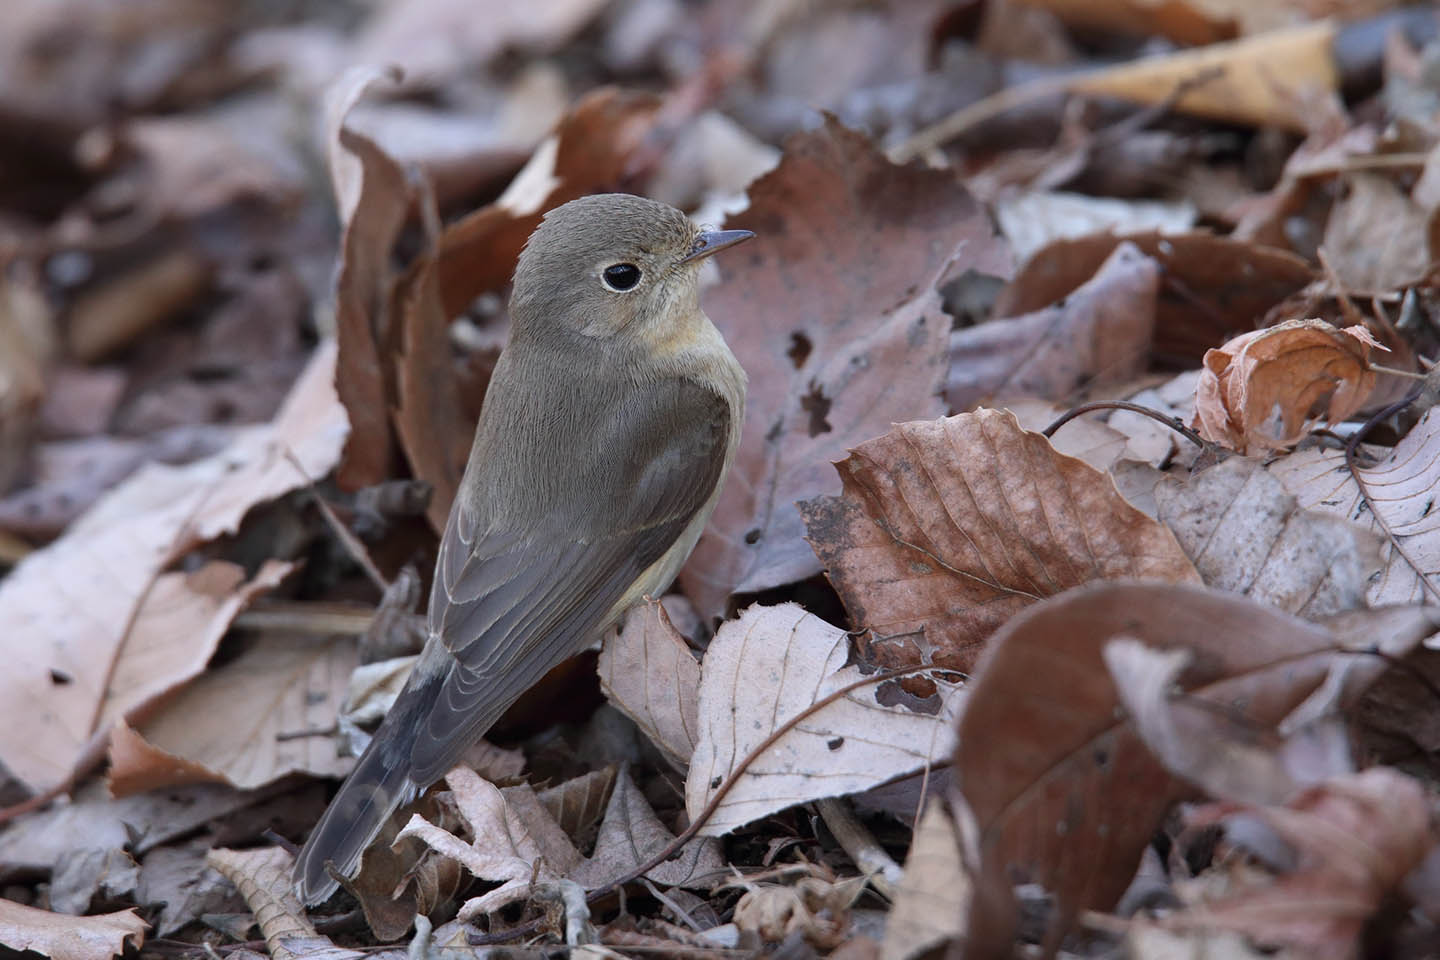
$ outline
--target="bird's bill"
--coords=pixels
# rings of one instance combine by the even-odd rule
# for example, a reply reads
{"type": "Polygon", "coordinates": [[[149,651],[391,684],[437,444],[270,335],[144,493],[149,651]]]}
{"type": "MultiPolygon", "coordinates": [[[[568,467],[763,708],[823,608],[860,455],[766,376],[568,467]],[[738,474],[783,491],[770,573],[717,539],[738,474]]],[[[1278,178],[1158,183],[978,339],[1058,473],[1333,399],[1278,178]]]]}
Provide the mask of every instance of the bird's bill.
{"type": "Polygon", "coordinates": [[[689,254],[679,262],[683,264],[706,258],[722,250],[753,238],[755,234],[748,230],[723,230],[721,231],[704,231],[697,236],[689,254]]]}

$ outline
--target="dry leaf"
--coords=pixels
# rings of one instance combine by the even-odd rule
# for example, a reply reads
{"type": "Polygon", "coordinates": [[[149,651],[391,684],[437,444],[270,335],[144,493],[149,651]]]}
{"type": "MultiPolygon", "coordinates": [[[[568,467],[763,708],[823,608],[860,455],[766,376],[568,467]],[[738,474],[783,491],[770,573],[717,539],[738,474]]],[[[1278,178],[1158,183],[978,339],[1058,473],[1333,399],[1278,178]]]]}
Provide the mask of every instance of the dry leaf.
{"type": "Polygon", "coordinates": [[[1080,909],[1111,909],[1133,876],[1137,861],[1170,804],[1190,792],[1148,752],[1124,712],[1102,656],[1108,642],[1120,635],[1163,649],[1184,646],[1196,651],[1195,665],[1180,678],[1183,695],[1226,713],[1254,731],[1271,730],[1324,681],[1337,658],[1338,638],[1324,629],[1232,595],[1188,585],[1118,583],[1080,588],[1022,611],[992,638],[961,716],[954,775],[979,829],[981,857],[971,935],[975,949],[1012,944],[1017,916],[1011,885],[1024,878],[1044,884],[1056,896],[1055,934],[1067,932],[1080,909]]]}
{"type": "Polygon", "coordinates": [[[1349,418],[1363,406],[1375,384],[1376,374],[1369,366],[1370,348],[1381,346],[1362,325],[1339,329],[1321,320],[1296,320],[1238,336],[1217,349],[1207,351],[1196,394],[1196,415],[1192,425],[1207,439],[1246,454],[1288,447],[1299,441],[1320,419],[1333,424],[1349,418]]]}
{"type": "MultiPolygon", "coordinates": [[[[1282,806],[1252,807],[1244,811],[1266,823],[1292,852],[1294,868],[1273,883],[1255,886],[1168,916],[1166,926],[1181,930],[1227,929],[1242,932],[1265,944],[1304,950],[1306,956],[1334,960],[1359,956],[1361,931],[1405,878],[1432,850],[1437,842],[1425,786],[1394,769],[1381,767],[1334,779],[1306,790],[1282,806]]],[[[1192,816],[1192,823],[1203,824],[1238,811],[1229,806],[1192,816]]]]}
{"type": "MultiPolygon", "coordinates": [[[[611,764],[599,770],[594,770],[541,791],[537,797],[555,821],[568,836],[581,837],[600,821],[609,805],[620,771],[618,766],[611,764]]],[[[481,772],[492,781],[497,778],[481,772]]]]}
{"type": "MultiPolygon", "coordinates": [[[[532,883],[574,882],[592,890],[607,885],[654,855],[673,840],[626,773],[621,774],[612,793],[592,858],[583,857],[528,785],[499,789],[464,767],[457,767],[445,776],[460,812],[471,828],[475,841],[467,843],[416,814],[399,834],[399,838],[415,837],[438,853],[456,861],[477,877],[502,885],[465,903],[459,913],[462,920],[475,918],[532,895],[532,883]]],[[[652,869],[646,876],[662,884],[707,886],[726,869],[714,840],[696,840],[682,848],[679,856],[652,869]]]]}
{"type": "Polygon", "coordinates": [[[972,884],[962,856],[960,837],[955,820],[939,800],[931,799],[915,828],[899,889],[887,920],[880,960],[908,960],[925,955],[934,948],[963,939],[967,928],[966,909],[972,894],[972,884]]]}
{"type": "Polygon", "coordinates": [[[411,208],[411,189],[404,169],[371,139],[347,127],[349,112],[371,88],[396,76],[370,67],[354,67],[326,90],[324,108],[327,157],[342,228],[340,262],[335,282],[335,325],[339,351],[335,384],[352,426],[336,479],[346,489],[357,489],[389,479],[394,448],[389,417],[389,387],[379,348],[392,346],[394,321],[389,300],[395,277],[390,255],[411,208]]]}
{"type": "MultiPolygon", "coordinates": [[[[158,572],[198,544],[235,530],[249,507],[281,495],[327,473],[336,461],[348,427],[333,387],[334,343],[322,343],[272,424],[242,431],[222,453],[180,468],[148,465],[95,505],[55,543],[28,556],[0,585],[0,647],[11,666],[0,678],[0,692],[13,707],[12,721],[0,731],[0,756],[8,769],[35,791],[55,787],[100,747],[110,728],[96,726],[108,699],[112,674],[121,671],[133,619],[158,572]],[[68,609],[65,617],[55,615],[57,603],[68,609]]],[[[169,682],[152,677],[153,688],[166,689],[190,676],[190,665],[181,662],[179,675],[169,682]]]]}
{"type": "Polygon", "coordinates": [[[758,237],[722,268],[724,282],[706,294],[705,306],[749,375],[750,388],[741,443],[712,520],[679,578],[701,615],[717,614],[730,594],[762,590],[810,576],[819,566],[803,541],[803,526],[792,501],[832,490],[836,484],[827,463],[897,421],[942,413],[938,393],[945,371],[950,322],[934,288],[954,258],[981,272],[1005,273],[1008,257],[983,210],[948,173],[891,164],[869,141],[830,118],[822,129],[791,137],[779,167],[750,186],[750,206],[726,226],[754,230],[758,237]]]}
{"type": "Polygon", "coordinates": [[[1138,201],[1071,193],[1032,190],[1020,193],[1002,193],[994,203],[996,218],[1003,233],[1010,242],[1016,261],[1023,263],[1038,250],[1057,240],[1101,234],[1127,234],[1153,231],[1163,234],[1187,233],[1195,226],[1196,210],[1189,200],[1178,202],[1138,201]]]}
{"type": "Polygon", "coordinates": [[[18,952],[30,951],[53,960],[104,960],[124,952],[128,945],[137,948],[143,944],[145,930],[150,926],[132,909],[98,916],[76,917],[53,913],[5,900],[0,900],[0,944],[18,952]]]}
{"type": "Polygon", "coordinates": [[[1422,279],[1431,267],[1428,245],[1426,213],[1389,179],[1375,174],[1351,173],[1346,176],[1349,192],[1332,210],[1325,226],[1324,248],[1340,282],[1347,291],[1363,294],[1381,294],[1406,287],[1422,279]]]}
{"type": "Polygon", "coordinates": [[[1080,389],[1126,381],[1145,371],[1155,322],[1159,266],[1131,243],[1121,243],[1108,258],[1094,277],[1061,302],[1025,316],[1002,318],[956,331],[950,335],[950,369],[945,381],[945,398],[953,410],[964,411],[996,399],[1022,394],[1058,401],[1072,401],[1080,389]]]}
{"type": "Polygon", "coordinates": [[[165,765],[180,761],[205,768],[224,781],[240,787],[255,787],[297,771],[319,776],[344,776],[353,761],[339,755],[329,734],[357,658],[352,641],[319,641],[293,636],[263,636],[237,658],[200,676],[135,730],[154,750],[112,756],[111,779],[147,778],[155,774],[149,766],[131,767],[121,763],[132,758],[144,764],[168,754],[165,765]]]}
{"type": "Polygon", "coordinates": [[[886,706],[877,700],[878,686],[863,686],[798,719],[802,712],[841,688],[864,677],[858,666],[847,666],[850,655],[849,635],[791,603],[773,607],[753,606],[721,627],[702,663],[699,709],[700,736],[686,781],[686,811],[694,822],[728,780],[739,777],[701,827],[702,836],[720,836],[766,815],[799,803],[862,791],[932,765],[950,749],[953,719],[965,694],[959,687],[937,681],[938,695],[923,704],[924,714],[899,704],[886,706]],[[746,767],[740,765],[773,734],[779,735],[746,767]]]}
{"type": "Polygon", "coordinates": [[[995,300],[994,317],[1010,317],[1036,312],[1070,295],[1091,279],[1120,243],[1129,241],[1161,265],[1164,286],[1156,306],[1154,351],[1158,360],[1186,367],[1196,366],[1207,349],[1238,332],[1254,329],[1268,310],[1312,281],[1313,269],[1302,259],[1285,250],[1203,233],[1164,236],[1155,232],[1123,236],[1099,235],[1051,243],[1027,261],[995,300]]]}
{"type": "MultiPolygon", "coordinates": [[[[1440,485],[1440,412],[1428,410],[1388,456],[1374,467],[1360,467],[1375,512],[1384,519],[1406,554],[1416,562],[1427,577],[1440,576],[1440,512],[1435,511],[1435,491],[1440,485]]],[[[1370,583],[1367,599],[1371,605],[1432,603],[1419,575],[1384,533],[1370,508],[1365,506],[1341,450],[1311,448],[1290,454],[1267,466],[1304,508],[1354,522],[1383,536],[1381,575],[1370,583]]]]}
{"type": "Polygon", "coordinates": [[[1161,520],[1168,525],[1208,586],[1248,596],[1260,602],[1309,619],[1363,606],[1371,577],[1380,568],[1380,540],[1359,525],[1332,515],[1300,508],[1294,496],[1256,460],[1233,458],[1181,481],[1169,476],[1154,488],[1161,520]]]}
{"type": "MultiPolygon", "coordinates": [[[[1071,419],[1049,439],[1057,453],[1080,460],[1100,472],[1105,472],[1133,451],[1127,450],[1127,437],[1091,415],[1071,419]]],[[[1004,409],[1014,416],[1018,425],[1027,432],[1040,433],[1069,409],[1039,398],[1021,398],[1005,402],[1004,409]]]]}
{"type": "Polygon", "coordinates": [[[701,672],[700,664],[658,600],[649,600],[628,610],[619,632],[607,637],[598,662],[601,687],[608,699],[634,721],[677,769],[685,769],[694,750],[698,723],[696,715],[701,672]]]}
{"type": "Polygon", "coordinates": [[[304,908],[296,896],[291,875],[293,856],[280,846],[247,850],[212,849],[206,857],[206,863],[227,878],[238,889],[258,921],[270,955],[275,960],[299,960],[300,954],[284,945],[289,940],[314,940],[320,936],[306,918],[304,908]]]}
{"type": "Polygon", "coordinates": [[[1044,437],[1020,429],[1012,414],[982,410],[941,420],[903,424],[885,436],[858,446],[839,467],[845,491],[841,497],[822,498],[803,504],[809,536],[857,629],[865,631],[858,643],[867,659],[890,668],[933,662],[952,669],[969,670],[989,636],[1022,608],[1084,582],[1127,577],[1199,583],[1199,577],[1170,531],[1129,505],[1117,492],[1110,478],[1077,460],[1058,455],[1044,437]]]}
{"type": "Polygon", "coordinates": [[[1337,30],[1331,22],[1302,25],[1228,43],[1217,43],[1199,49],[1160,54],[1080,76],[1068,85],[1071,92],[1120,98],[1146,104],[1164,103],[1183,84],[1191,85],[1172,107],[1175,111],[1237,124],[1279,127],[1304,134],[1315,122],[1314,102],[1337,94],[1340,80],[1331,49],[1337,30]],[[1204,83],[1194,83],[1198,76],[1208,76],[1204,83]]]}
{"type": "Polygon", "coordinates": [[[864,877],[835,882],[813,876],[799,878],[793,885],[760,884],[751,886],[734,906],[733,921],[740,930],[752,933],[764,941],[778,943],[797,936],[816,949],[832,950],[845,940],[850,926],[849,907],[864,888],[864,877]]]}

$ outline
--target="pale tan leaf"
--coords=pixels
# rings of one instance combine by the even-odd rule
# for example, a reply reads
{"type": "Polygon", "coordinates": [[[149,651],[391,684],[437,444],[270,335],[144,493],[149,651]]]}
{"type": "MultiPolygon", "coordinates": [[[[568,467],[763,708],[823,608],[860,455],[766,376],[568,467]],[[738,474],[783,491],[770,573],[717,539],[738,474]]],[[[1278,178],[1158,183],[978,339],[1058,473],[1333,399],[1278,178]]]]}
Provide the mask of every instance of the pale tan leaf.
{"type": "MultiPolygon", "coordinates": [[[[583,834],[600,821],[609,805],[611,795],[619,777],[619,768],[613,763],[599,770],[595,770],[540,791],[537,797],[566,834],[573,837],[583,834]]],[[[496,779],[481,772],[488,779],[496,779]]]]}
{"type": "Polygon", "coordinates": [[[1181,481],[1168,477],[1155,487],[1160,519],[1171,528],[1208,586],[1243,595],[1285,611],[1312,619],[1364,605],[1371,576],[1380,568],[1380,539],[1362,527],[1333,515],[1300,508],[1296,500],[1257,460],[1233,458],[1181,481]]]}
{"type": "MultiPolygon", "coordinates": [[[[0,651],[9,667],[0,676],[0,698],[11,707],[11,719],[0,731],[0,758],[11,772],[36,791],[53,787],[102,745],[109,728],[98,726],[115,673],[126,670],[123,660],[132,622],[155,577],[165,566],[200,543],[236,529],[247,509],[326,474],[335,463],[348,426],[333,389],[334,343],[322,343],[271,425],[245,429],[223,452],[183,467],[148,465],[93,506],[58,541],[26,558],[0,585],[0,651]],[[301,470],[290,462],[287,452],[297,457],[301,470]]],[[[180,680],[155,683],[163,689],[180,680]]]]}
{"type": "Polygon", "coordinates": [[[212,849],[206,857],[206,863],[227,878],[240,892],[255,917],[273,960],[298,960],[298,954],[284,945],[287,940],[312,940],[320,936],[306,918],[304,908],[295,894],[291,871],[293,863],[292,855],[280,846],[246,850],[212,849]]]}
{"type": "MultiPolygon", "coordinates": [[[[1430,579],[1440,575],[1440,511],[1436,511],[1436,490],[1440,488],[1440,414],[1432,408],[1419,421],[1384,460],[1374,466],[1360,468],[1376,514],[1383,518],[1404,550],[1430,579]]],[[[1359,524],[1384,537],[1384,532],[1369,508],[1363,504],[1359,490],[1345,464],[1344,450],[1312,449],[1295,452],[1268,465],[1269,470],[1297,500],[1300,506],[1359,524]]],[[[1370,583],[1366,599],[1372,605],[1431,603],[1418,573],[1387,538],[1382,547],[1381,574],[1370,583]]]]}
{"type": "Polygon", "coordinates": [[[114,796],[123,797],[182,784],[227,783],[223,775],[200,764],[174,755],[154,746],[121,719],[116,721],[111,731],[108,748],[109,770],[105,781],[114,796]]]}
{"type": "Polygon", "coordinates": [[[966,911],[971,899],[973,884],[963,862],[960,836],[955,821],[942,802],[932,799],[916,826],[900,887],[886,924],[886,932],[880,960],[911,960],[937,947],[963,938],[967,926],[966,911]]]}
{"type": "MultiPolygon", "coordinates": [[[[339,755],[330,732],[357,656],[350,641],[318,642],[311,638],[276,635],[260,638],[239,657],[201,676],[165,704],[164,708],[136,727],[136,732],[158,750],[206,768],[237,787],[255,787],[296,771],[319,776],[343,776],[353,762],[339,755]]],[[[112,777],[125,778],[141,772],[117,765],[112,768],[112,777]]]]}
{"type": "MultiPolygon", "coordinates": [[[[571,878],[591,889],[599,888],[627,874],[658,853],[674,840],[674,835],[666,828],[626,770],[620,773],[609,801],[592,856],[571,873],[571,878]]],[[[656,866],[645,874],[648,879],[666,886],[680,886],[706,889],[727,872],[718,841],[712,838],[698,837],[688,842],[674,857],[656,866]]]]}
{"type": "Polygon", "coordinates": [[[275,587],[294,569],[294,564],[268,559],[248,582],[241,566],[223,561],[212,561],[191,573],[168,573],[158,576],[146,593],[124,642],[110,685],[113,692],[106,700],[97,726],[106,727],[125,718],[135,719],[160,698],[202,673],[234,617],[255,595],[275,587]]]}
{"type": "Polygon", "coordinates": [[[960,688],[937,681],[938,698],[927,703],[928,714],[878,703],[876,686],[862,686],[795,721],[800,714],[835,691],[864,677],[858,666],[849,666],[849,635],[791,603],[775,607],[752,606],[737,620],[724,623],[703,660],[699,707],[700,736],[686,781],[686,811],[694,821],[728,779],[739,777],[701,829],[704,836],[720,836],[768,814],[802,802],[862,791],[926,767],[953,748],[953,722],[964,694],[960,688]],[[739,765],[773,733],[780,736],[743,771],[739,765]]]}
{"type": "Polygon", "coordinates": [[[31,951],[54,960],[105,960],[125,951],[127,944],[138,948],[144,941],[144,932],[150,926],[132,909],[98,916],[78,917],[53,913],[5,900],[0,900],[0,944],[17,952],[31,951]]]}
{"type": "Polygon", "coordinates": [[[696,715],[701,672],[700,665],[658,601],[649,600],[628,610],[619,632],[608,636],[597,663],[601,687],[608,699],[631,719],[677,769],[684,769],[693,753],[697,727],[696,715]]]}
{"type": "Polygon", "coordinates": [[[1411,285],[1425,277],[1431,265],[1427,235],[1428,214],[1400,189],[1391,178],[1372,173],[1356,172],[1345,176],[1349,193],[1334,206],[1326,222],[1324,242],[1325,253],[1343,287],[1358,294],[1382,294],[1411,285]]]}
{"type": "Polygon", "coordinates": [[[1108,476],[1079,461],[1057,453],[1045,437],[1022,430],[1010,413],[985,409],[940,420],[902,424],[884,436],[861,445],[839,466],[845,494],[802,503],[810,539],[857,628],[865,631],[859,641],[865,656],[889,668],[929,662],[964,671],[973,665],[987,637],[1023,607],[1088,581],[1127,577],[1198,583],[1199,577],[1169,529],[1146,516],[1123,499],[1108,476]]]}
{"type": "Polygon", "coordinates": [[[1294,320],[1241,335],[1205,353],[1202,373],[1196,389],[1196,413],[1193,425],[1204,438],[1246,454],[1292,446],[1322,420],[1331,424],[1345,420],[1361,408],[1375,386],[1376,374],[1369,366],[1370,348],[1380,346],[1362,325],[1339,329],[1324,320],[1294,320]]]}
{"type": "Polygon", "coordinates": [[[865,877],[836,881],[817,876],[804,876],[792,884],[750,884],[733,909],[733,921],[739,929],[772,943],[784,942],[798,937],[816,949],[833,950],[846,940],[850,926],[849,907],[864,889],[865,877]]]}
{"type": "MultiPolygon", "coordinates": [[[[1126,436],[1097,419],[1087,416],[1070,419],[1050,440],[1057,453],[1080,460],[1101,472],[1107,471],[1126,454],[1127,442],[1126,436]]],[[[1039,433],[1066,412],[1066,408],[1039,398],[1006,401],[1004,409],[1013,414],[1019,426],[1026,431],[1039,433]]]]}

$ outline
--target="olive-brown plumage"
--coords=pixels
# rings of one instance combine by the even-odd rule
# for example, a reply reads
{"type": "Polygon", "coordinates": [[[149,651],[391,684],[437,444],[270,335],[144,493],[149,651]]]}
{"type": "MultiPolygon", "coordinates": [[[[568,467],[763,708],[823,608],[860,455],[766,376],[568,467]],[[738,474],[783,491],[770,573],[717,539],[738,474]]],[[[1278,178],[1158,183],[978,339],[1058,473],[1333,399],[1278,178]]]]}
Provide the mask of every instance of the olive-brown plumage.
{"type": "Polygon", "coordinates": [[[337,889],[326,863],[342,876],[354,876],[361,855],[397,808],[444,774],[522,692],[558,663],[585,648],[631,604],[667,588],[700,535],[739,440],[746,375],[698,304],[698,265],[705,256],[750,236],[745,231],[702,232],[678,210],[644,198],[615,194],[580,198],[550,212],[528,241],[517,267],[510,307],[512,330],[488,389],[467,467],[440,546],[428,614],[429,638],[405,688],[297,858],[294,877],[303,900],[316,904],[337,889]]]}

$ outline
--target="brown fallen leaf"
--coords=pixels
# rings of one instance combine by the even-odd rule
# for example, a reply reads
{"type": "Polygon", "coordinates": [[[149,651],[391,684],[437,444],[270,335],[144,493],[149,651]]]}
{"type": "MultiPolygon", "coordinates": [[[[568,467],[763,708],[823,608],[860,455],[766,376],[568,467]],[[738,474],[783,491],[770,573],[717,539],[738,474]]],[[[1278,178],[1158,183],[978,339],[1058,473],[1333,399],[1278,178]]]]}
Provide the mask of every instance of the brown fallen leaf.
{"type": "Polygon", "coordinates": [[[705,304],[750,377],[743,439],[709,525],[681,575],[682,586],[703,616],[721,613],[727,596],[766,589],[810,576],[819,566],[803,541],[803,525],[792,501],[832,490],[836,484],[826,463],[895,421],[939,414],[950,322],[940,305],[935,285],[955,259],[985,273],[1007,272],[1007,254],[983,210],[953,178],[938,171],[892,165],[867,139],[829,118],[821,129],[791,137],[779,167],[750,186],[750,206],[726,226],[754,230],[758,237],[724,269],[724,282],[708,293],[705,304]]]}
{"type": "Polygon", "coordinates": [[[1426,412],[1388,456],[1372,467],[1359,467],[1373,506],[1367,507],[1346,464],[1343,450],[1312,448],[1299,450],[1266,465],[1303,507],[1365,526],[1383,537],[1381,574],[1370,583],[1367,598],[1371,605],[1428,603],[1436,594],[1427,590],[1420,577],[1433,578],[1440,574],[1440,514],[1435,508],[1435,491],[1440,484],[1440,414],[1434,409],[1426,412]],[[1376,519],[1377,513],[1396,539],[1392,542],[1376,519]]]}
{"type": "Polygon", "coordinates": [[[0,944],[18,953],[31,952],[57,960],[104,960],[124,952],[128,946],[138,948],[144,943],[144,934],[149,925],[132,909],[97,916],[79,917],[53,913],[6,900],[0,900],[0,944]]]}
{"type": "Polygon", "coordinates": [[[346,489],[358,489],[390,479],[394,447],[389,416],[391,377],[380,351],[393,349],[396,322],[389,296],[396,277],[390,256],[413,203],[406,171],[370,138],[346,126],[351,110],[373,87],[395,79],[395,73],[357,66],[337,80],[326,93],[324,110],[327,157],[341,223],[339,266],[335,282],[335,322],[339,353],[336,372],[336,388],[352,425],[336,479],[346,489]]]}
{"type": "MultiPolygon", "coordinates": [[[[198,545],[235,530],[249,508],[306,484],[332,469],[348,428],[332,384],[335,355],[334,342],[322,343],[271,425],[243,429],[223,452],[183,467],[146,466],[100,501],[49,547],[31,554],[0,583],[0,649],[11,665],[0,677],[0,692],[15,708],[14,719],[0,730],[0,756],[8,769],[35,791],[61,785],[74,769],[98,758],[110,725],[100,726],[114,673],[125,669],[121,663],[137,611],[159,571],[198,545]],[[57,602],[69,611],[63,618],[54,614],[57,602]]],[[[181,661],[176,679],[151,678],[150,689],[167,689],[190,675],[191,665],[181,661]]]]}
{"type": "Polygon", "coordinates": [[[1168,525],[1208,586],[1246,596],[1289,613],[1312,619],[1366,605],[1366,594],[1373,574],[1380,568],[1380,539],[1359,525],[1333,515],[1301,508],[1293,495],[1255,459],[1233,458],[1193,475],[1183,483],[1168,476],[1154,488],[1161,521],[1168,525]]]}
{"type": "Polygon", "coordinates": [[[839,465],[844,495],[815,499],[802,505],[809,536],[860,635],[857,642],[864,659],[888,668],[933,662],[950,669],[971,670],[990,635],[1026,606],[1088,581],[1130,577],[1199,584],[1199,576],[1169,529],[1140,513],[1119,495],[1108,475],[1057,452],[1043,436],[1022,430],[1010,413],[985,409],[940,420],[902,424],[884,436],[860,445],[839,465]]]}
{"type": "Polygon", "coordinates": [[[1426,789],[1421,782],[1392,768],[1378,767],[1313,786],[1281,806],[1249,806],[1220,805],[1193,813],[1189,821],[1198,827],[1241,812],[1263,821],[1289,851],[1295,865],[1273,882],[1250,886],[1220,899],[1200,903],[1166,917],[1165,926],[1180,930],[1231,930],[1241,932],[1266,945],[1303,949],[1306,956],[1334,960],[1359,956],[1361,933],[1410,872],[1423,862],[1438,842],[1426,789]]]}
{"type": "Polygon", "coordinates": [[[832,950],[847,939],[850,926],[849,907],[864,890],[865,878],[857,877],[836,882],[816,876],[804,876],[792,884],[751,884],[734,906],[733,921],[740,930],[748,932],[767,942],[778,943],[796,937],[818,949],[832,950]]]}
{"type": "Polygon", "coordinates": [[[960,835],[955,819],[940,800],[932,798],[916,825],[900,886],[886,924],[880,960],[913,960],[944,944],[963,940],[967,928],[966,907],[970,900],[972,883],[962,856],[960,835]]]}
{"type": "Polygon", "coordinates": [[[1030,258],[1000,293],[994,305],[994,317],[1016,316],[1036,312],[1070,295],[1091,279],[1120,243],[1129,241],[1161,265],[1163,284],[1156,308],[1155,359],[1185,367],[1196,366],[1207,349],[1235,334],[1254,329],[1268,310],[1308,284],[1315,275],[1310,265],[1288,251],[1204,233],[1166,235],[1151,233],[1114,236],[1105,234],[1052,243],[1030,258]]]}
{"type": "Polygon", "coordinates": [[[997,633],[978,667],[959,725],[954,775],[978,827],[981,863],[971,915],[973,949],[1009,949],[1018,917],[1011,886],[1026,879],[1045,885],[1057,899],[1049,936],[1063,936],[1081,909],[1110,910],[1131,879],[1140,855],[1171,804],[1192,792],[1151,756],[1124,711],[1102,656],[1107,644],[1122,635],[1161,649],[1184,647],[1196,651],[1194,666],[1180,677],[1183,696],[1226,713],[1253,731],[1271,730],[1324,681],[1337,657],[1338,638],[1325,629],[1239,597],[1193,586],[1125,582],[1082,587],[1024,610],[997,633]]]}
{"type": "Polygon", "coordinates": [[[796,719],[828,696],[865,676],[858,665],[850,665],[849,635],[791,603],[773,607],[753,606],[721,627],[703,660],[698,714],[699,736],[686,781],[686,811],[694,822],[728,780],[736,780],[701,828],[702,836],[721,836],[771,813],[802,802],[859,792],[933,765],[950,749],[953,719],[965,695],[963,688],[936,680],[937,695],[913,708],[877,698],[877,686],[862,686],[796,719]],[[742,770],[741,763],[774,733],[780,736],[742,770]]]}
{"type": "Polygon", "coordinates": [[[1073,401],[1081,388],[1124,382],[1145,371],[1154,327],[1160,268],[1132,244],[1123,243],[1111,254],[1094,277],[1061,302],[1024,316],[999,319],[956,331],[950,335],[950,369],[945,381],[945,397],[952,410],[963,411],[1022,393],[1056,401],[1073,401]]]}
{"type": "Polygon", "coordinates": [[[677,769],[685,769],[693,753],[698,729],[697,710],[701,673],[701,665],[658,601],[650,600],[628,611],[618,633],[607,637],[598,662],[601,687],[609,701],[631,718],[677,769]]]}
{"type": "Polygon", "coordinates": [[[1338,329],[1322,320],[1294,320],[1242,335],[1205,354],[1203,370],[1196,391],[1196,413],[1192,425],[1205,438],[1245,454],[1290,447],[1322,420],[1333,425],[1351,416],[1363,406],[1375,385],[1376,375],[1369,362],[1371,348],[1381,346],[1362,325],[1338,329]]]}

